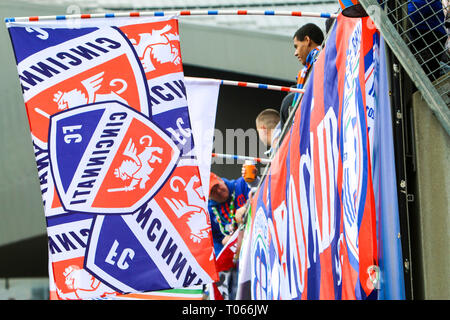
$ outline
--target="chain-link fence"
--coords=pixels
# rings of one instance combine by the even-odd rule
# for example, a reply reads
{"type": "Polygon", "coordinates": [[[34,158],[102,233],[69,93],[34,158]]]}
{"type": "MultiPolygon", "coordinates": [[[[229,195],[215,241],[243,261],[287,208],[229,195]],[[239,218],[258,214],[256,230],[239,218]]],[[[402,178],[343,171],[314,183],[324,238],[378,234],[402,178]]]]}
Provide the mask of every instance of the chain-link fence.
{"type": "Polygon", "coordinates": [[[450,13],[449,0],[359,0],[362,5],[384,37],[387,44],[415,85],[445,130],[450,136],[450,62],[449,17],[450,13]]]}
{"type": "Polygon", "coordinates": [[[390,20],[420,65],[427,76],[436,88],[446,104],[450,107],[450,43],[449,39],[450,19],[450,1],[446,0],[386,0],[380,2],[390,20]]]}

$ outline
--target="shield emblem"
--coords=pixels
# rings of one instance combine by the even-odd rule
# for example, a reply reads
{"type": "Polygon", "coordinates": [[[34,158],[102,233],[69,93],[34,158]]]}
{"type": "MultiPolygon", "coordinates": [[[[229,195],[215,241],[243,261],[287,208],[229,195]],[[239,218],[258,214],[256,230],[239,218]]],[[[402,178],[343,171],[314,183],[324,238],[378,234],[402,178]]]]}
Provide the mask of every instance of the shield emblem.
{"type": "Polygon", "coordinates": [[[180,152],[171,138],[149,119],[133,109],[117,101],[107,101],[70,109],[54,115],[50,118],[49,141],[49,151],[52,173],[60,200],[65,210],[77,212],[100,214],[131,214],[151,198],[163,185],[177,164],[180,152]]]}
{"type": "MultiPolygon", "coordinates": [[[[28,72],[34,68],[35,61],[47,61],[43,68],[56,68],[48,62],[46,57],[53,57],[55,52],[72,52],[73,47],[91,53],[92,63],[81,63],[67,67],[58,72],[49,80],[37,82],[35,86],[29,88],[24,94],[29,121],[33,124],[31,128],[32,135],[44,143],[48,142],[48,129],[50,116],[70,108],[105,101],[119,101],[141,112],[147,116],[151,116],[147,81],[140,61],[136,56],[135,51],[123,33],[115,27],[104,27],[100,28],[82,28],[77,31],[81,36],[74,38],[68,37],[67,41],[60,40],[56,50],[53,46],[45,49],[22,61],[18,66],[19,72],[28,72]],[[81,43],[92,43],[97,50],[87,45],[82,46],[81,43]]],[[[65,33],[69,34],[74,33],[73,29],[64,29],[59,36],[60,38],[65,33]]]]}

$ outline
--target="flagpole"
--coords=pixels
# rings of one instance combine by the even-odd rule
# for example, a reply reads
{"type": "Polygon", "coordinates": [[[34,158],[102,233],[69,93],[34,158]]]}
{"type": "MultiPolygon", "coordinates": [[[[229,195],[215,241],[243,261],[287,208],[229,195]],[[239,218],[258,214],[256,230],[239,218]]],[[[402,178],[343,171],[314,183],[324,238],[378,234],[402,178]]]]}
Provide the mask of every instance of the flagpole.
{"type": "Polygon", "coordinates": [[[240,9],[236,10],[207,10],[192,10],[170,11],[149,11],[102,13],[84,14],[62,15],[39,16],[23,17],[11,17],[5,18],[5,22],[19,22],[40,21],[57,20],[80,19],[105,18],[130,17],[143,17],[180,16],[229,15],[242,15],[285,16],[304,17],[327,18],[336,18],[337,14],[324,13],[318,12],[289,11],[269,10],[244,10],[240,9]]]}
{"type": "Polygon", "coordinates": [[[252,160],[259,163],[265,164],[269,164],[270,162],[270,160],[269,159],[254,157],[246,156],[234,155],[226,154],[212,153],[212,157],[223,158],[227,159],[242,160],[252,160]]]}
{"type": "Polygon", "coordinates": [[[290,92],[295,92],[304,93],[304,89],[293,88],[281,86],[262,84],[256,83],[244,82],[228,80],[221,80],[221,84],[224,85],[246,87],[263,89],[272,90],[290,92]]]}
{"type": "Polygon", "coordinates": [[[193,77],[189,77],[185,76],[185,79],[192,80],[211,80],[220,82],[222,86],[223,85],[236,86],[262,89],[279,91],[288,92],[293,92],[304,93],[304,89],[300,89],[293,87],[289,87],[257,83],[247,82],[231,80],[216,79],[210,78],[193,77]]]}

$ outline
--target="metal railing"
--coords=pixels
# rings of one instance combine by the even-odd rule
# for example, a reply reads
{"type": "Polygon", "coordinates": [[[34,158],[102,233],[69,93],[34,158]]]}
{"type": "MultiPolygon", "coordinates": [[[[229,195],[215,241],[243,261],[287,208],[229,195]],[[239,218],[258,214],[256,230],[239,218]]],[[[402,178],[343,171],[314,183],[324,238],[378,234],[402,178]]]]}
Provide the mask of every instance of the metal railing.
{"type": "Polygon", "coordinates": [[[450,55],[449,24],[450,9],[448,0],[427,0],[423,1],[411,0],[360,0],[361,4],[370,16],[385,39],[387,44],[401,64],[419,91],[446,131],[450,136],[450,55]]]}

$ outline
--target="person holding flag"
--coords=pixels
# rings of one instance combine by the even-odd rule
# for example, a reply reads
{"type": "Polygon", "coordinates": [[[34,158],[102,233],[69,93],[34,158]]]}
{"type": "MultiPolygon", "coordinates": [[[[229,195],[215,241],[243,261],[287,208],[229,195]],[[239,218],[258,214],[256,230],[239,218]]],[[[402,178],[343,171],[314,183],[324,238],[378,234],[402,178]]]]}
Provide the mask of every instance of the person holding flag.
{"type": "MultiPolygon", "coordinates": [[[[225,250],[237,228],[238,224],[235,218],[236,214],[239,210],[245,210],[245,205],[247,201],[250,190],[250,188],[242,177],[235,180],[230,180],[222,178],[211,172],[210,177],[209,195],[208,208],[210,216],[215,254],[217,259],[224,250],[225,250]]],[[[224,299],[234,299],[235,291],[235,286],[237,278],[237,271],[235,267],[229,268],[230,262],[222,259],[217,260],[216,264],[221,280],[218,285],[220,292],[224,299]],[[224,266],[221,265],[223,262],[224,266]]],[[[230,264],[233,265],[233,260],[230,264]]]]}

